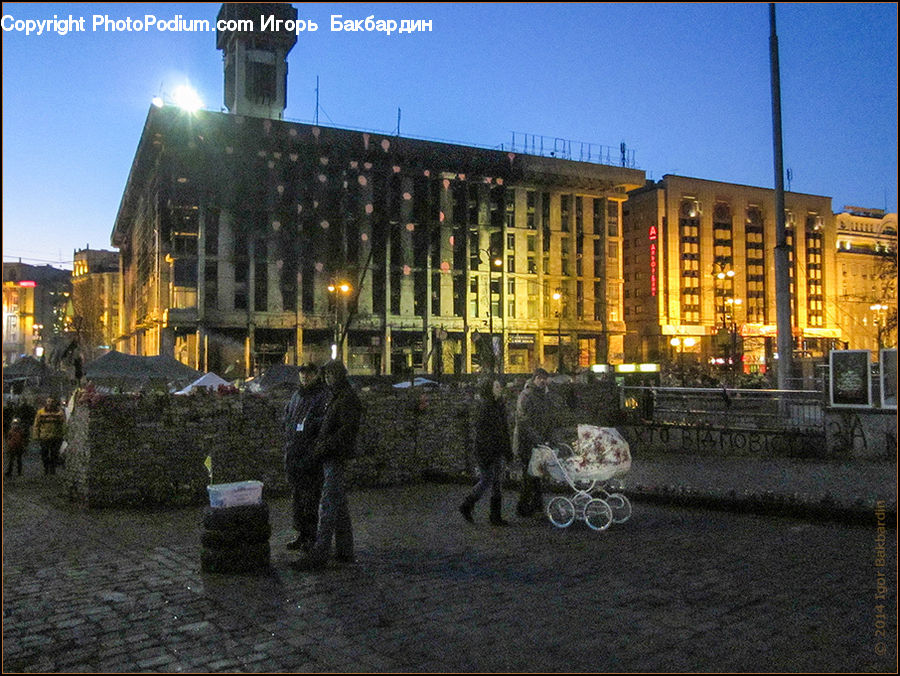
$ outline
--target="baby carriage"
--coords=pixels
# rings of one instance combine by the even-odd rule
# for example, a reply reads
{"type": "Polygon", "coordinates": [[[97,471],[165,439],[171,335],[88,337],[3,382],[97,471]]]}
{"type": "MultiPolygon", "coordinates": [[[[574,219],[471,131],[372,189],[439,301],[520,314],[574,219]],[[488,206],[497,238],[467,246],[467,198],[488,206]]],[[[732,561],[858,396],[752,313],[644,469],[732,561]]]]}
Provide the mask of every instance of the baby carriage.
{"type": "Polygon", "coordinates": [[[632,509],[630,502],[624,494],[617,492],[609,493],[603,485],[609,479],[624,474],[630,469],[631,461],[628,443],[615,428],[604,428],[587,425],[579,425],[575,445],[559,444],[552,445],[542,444],[533,449],[528,471],[533,476],[548,477],[559,482],[567,483],[575,493],[572,497],[556,496],[550,499],[546,507],[547,516],[556,527],[565,528],[572,524],[576,518],[583,520],[592,530],[604,531],[613,523],[623,523],[630,518],[632,509]]]}

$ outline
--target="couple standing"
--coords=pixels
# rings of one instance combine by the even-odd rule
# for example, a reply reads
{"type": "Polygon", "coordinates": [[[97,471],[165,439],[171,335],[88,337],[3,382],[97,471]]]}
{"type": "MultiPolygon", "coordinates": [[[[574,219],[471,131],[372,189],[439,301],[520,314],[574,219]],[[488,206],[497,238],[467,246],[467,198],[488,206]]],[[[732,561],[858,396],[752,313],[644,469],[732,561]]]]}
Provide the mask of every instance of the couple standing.
{"type": "Polygon", "coordinates": [[[344,482],[344,463],[353,455],[362,412],[362,405],[347,377],[347,372],[342,362],[332,361],[321,368],[321,379],[318,367],[308,364],[300,367],[300,386],[285,409],[285,469],[293,491],[293,522],[299,536],[287,545],[287,549],[302,550],[304,556],[290,566],[298,570],[318,570],[325,567],[331,554],[331,543],[334,538],[336,561],[354,562],[353,535],[344,482]]]}
{"type": "Polygon", "coordinates": [[[502,518],[502,484],[504,461],[512,460],[514,446],[523,467],[522,486],[517,508],[518,516],[527,517],[543,509],[540,479],[529,474],[528,467],[533,447],[549,439],[553,426],[551,401],[548,392],[548,371],[538,367],[518,397],[515,415],[515,427],[511,446],[508,433],[506,410],[502,397],[502,386],[499,380],[483,380],[479,387],[472,424],[472,441],[480,472],[480,480],[458,508],[467,521],[473,522],[472,512],[475,505],[490,487],[491,492],[490,511],[490,524],[501,526],[508,524],[502,518]]]}

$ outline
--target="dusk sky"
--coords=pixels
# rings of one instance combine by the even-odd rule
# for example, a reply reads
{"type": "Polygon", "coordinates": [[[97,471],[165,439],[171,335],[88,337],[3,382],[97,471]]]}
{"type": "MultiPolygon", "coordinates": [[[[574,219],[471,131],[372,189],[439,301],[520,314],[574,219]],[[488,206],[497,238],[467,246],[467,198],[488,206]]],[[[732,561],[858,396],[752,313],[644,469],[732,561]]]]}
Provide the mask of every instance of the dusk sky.
{"type": "MultiPolygon", "coordinates": [[[[610,146],[617,152],[621,141],[634,153],[634,165],[656,181],[666,173],[762,187],[774,188],[769,47],[769,4],[339,4],[295,3],[301,17],[318,23],[318,32],[301,34],[289,57],[287,120],[314,120],[316,76],[320,82],[319,124],[394,133],[400,108],[400,134],[498,148],[525,133],[610,146]],[[348,19],[431,19],[432,31],[409,34],[330,31],[331,14],[348,19]]],[[[110,234],[152,97],[169,97],[180,84],[192,84],[209,110],[223,109],[222,53],[215,49],[214,23],[220,4],[155,3],[147,4],[3,4],[3,260],[71,267],[73,250],[86,247],[111,249],[110,234]],[[214,32],[106,32],[92,25],[94,14],[114,19],[208,19],[214,32]],[[16,21],[53,19],[84,16],[86,32],[31,34],[15,30],[16,21]]],[[[777,4],[783,112],[784,166],[792,172],[791,191],[832,197],[835,212],[846,204],[897,211],[897,5],[893,3],[777,4]]]]}

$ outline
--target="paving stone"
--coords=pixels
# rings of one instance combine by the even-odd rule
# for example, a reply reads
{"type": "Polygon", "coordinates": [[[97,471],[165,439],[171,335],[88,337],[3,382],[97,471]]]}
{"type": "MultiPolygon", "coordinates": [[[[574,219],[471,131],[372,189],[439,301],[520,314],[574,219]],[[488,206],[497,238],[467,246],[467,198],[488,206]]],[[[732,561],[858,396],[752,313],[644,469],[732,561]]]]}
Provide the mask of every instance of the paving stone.
{"type": "MultiPolygon", "coordinates": [[[[199,507],[127,514],[130,527],[122,529],[123,513],[115,509],[82,511],[60,499],[51,480],[4,490],[4,669],[11,671],[253,671],[448,672],[589,671],[891,671],[896,661],[896,589],[885,603],[890,626],[883,660],[873,654],[874,524],[860,526],[635,503],[633,519],[600,535],[582,527],[555,530],[543,516],[525,521],[509,515],[512,525],[500,532],[484,524],[466,525],[454,510],[468,487],[426,484],[387,489],[353,491],[350,496],[359,563],[351,567],[333,566],[318,575],[297,574],[286,566],[295,557],[273,551],[274,568],[264,576],[207,576],[197,573],[199,507]]],[[[273,532],[292,536],[288,499],[270,501],[273,532]]],[[[896,570],[896,531],[890,530],[886,545],[886,570],[896,570]]],[[[759,480],[746,465],[734,478],[756,489],[759,480]]],[[[676,483],[681,469],[672,462],[660,465],[676,483]]],[[[713,464],[712,476],[728,474],[713,464]]]]}

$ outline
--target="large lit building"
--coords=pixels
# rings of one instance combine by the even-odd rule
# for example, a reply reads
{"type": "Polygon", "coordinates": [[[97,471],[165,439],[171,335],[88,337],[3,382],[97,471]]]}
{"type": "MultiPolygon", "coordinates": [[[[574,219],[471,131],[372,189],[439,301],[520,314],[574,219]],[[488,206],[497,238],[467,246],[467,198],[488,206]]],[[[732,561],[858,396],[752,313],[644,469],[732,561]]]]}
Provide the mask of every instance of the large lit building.
{"type": "Polygon", "coordinates": [[[23,356],[41,357],[50,346],[51,340],[65,331],[66,313],[71,288],[69,271],[47,266],[35,266],[22,263],[3,262],[3,362],[10,365],[23,356]]]}
{"type": "Polygon", "coordinates": [[[80,347],[87,362],[110,349],[120,332],[118,324],[120,297],[119,256],[118,252],[86,248],[74,252],[72,278],[72,330],[78,335],[81,342],[80,347]]]}
{"type": "MultiPolygon", "coordinates": [[[[774,264],[775,229],[774,190],[672,175],[631,192],[624,213],[624,318],[628,328],[625,358],[630,361],[673,361],[686,358],[711,373],[767,372],[776,356],[776,310],[774,264]]],[[[835,311],[838,285],[835,221],[829,197],[789,192],[785,194],[785,216],[788,244],[790,248],[791,312],[798,377],[811,375],[813,361],[821,361],[830,349],[847,339],[835,311]]]]}
{"type": "MultiPolygon", "coordinates": [[[[644,172],[631,167],[631,158],[596,146],[548,143],[544,153],[535,138],[519,147],[495,150],[283,121],[285,59],[296,38],[289,34],[236,32],[217,35],[217,46],[224,51],[226,113],[153,106],[149,111],[111,237],[120,250],[123,288],[119,350],[140,354],[169,353],[195,367],[232,376],[258,373],[267,363],[321,361],[337,354],[354,373],[467,372],[492,367],[508,372],[528,372],[536,365],[565,369],[623,360],[625,328],[622,291],[622,211],[628,192],[644,184],[644,172]]],[[[295,13],[289,5],[241,5],[243,11],[295,13]]],[[[225,4],[220,15],[236,10],[225,4]]]]}
{"type": "Polygon", "coordinates": [[[897,214],[888,214],[881,210],[845,206],[842,212],[835,214],[837,237],[837,304],[835,310],[837,321],[843,330],[844,340],[849,349],[872,349],[874,359],[880,347],[897,347],[897,214]]]}

